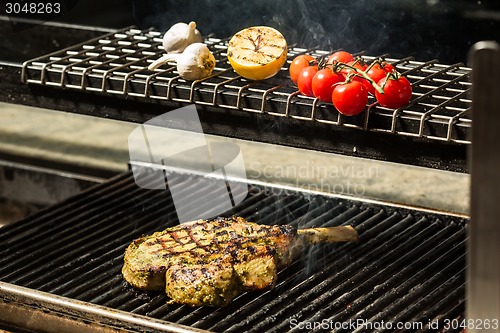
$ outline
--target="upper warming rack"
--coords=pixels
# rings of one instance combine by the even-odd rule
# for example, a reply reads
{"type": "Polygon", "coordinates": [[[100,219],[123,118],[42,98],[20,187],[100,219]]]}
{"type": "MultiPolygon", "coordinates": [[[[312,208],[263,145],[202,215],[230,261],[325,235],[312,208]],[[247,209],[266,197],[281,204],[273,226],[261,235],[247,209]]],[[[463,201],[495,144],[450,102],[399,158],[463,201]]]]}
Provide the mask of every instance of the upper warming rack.
{"type": "MultiPolygon", "coordinates": [[[[395,65],[397,69],[409,79],[413,87],[413,94],[410,104],[403,108],[395,110],[384,108],[375,104],[375,99],[370,97],[368,108],[361,114],[354,117],[341,116],[331,104],[301,95],[288,76],[288,65],[295,56],[306,52],[319,57],[331,53],[323,50],[289,47],[287,64],[275,77],[262,81],[249,81],[237,75],[231,68],[226,58],[227,40],[209,37],[204,40],[217,59],[216,67],[211,77],[192,82],[184,81],[178,74],[173,64],[163,66],[155,71],[148,70],[147,66],[161,55],[161,33],[127,28],[23,63],[22,74],[23,82],[96,93],[113,94],[145,101],[153,99],[162,103],[194,103],[198,105],[226,109],[231,112],[246,112],[264,114],[269,116],[290,118],[306,122],[316,122],[331,126],[344,126],[367,131],[382,132],[405,136],[465,144],[470,143],[471,115],[471,102],[469,94],[471,69],[460,64],[452,65],[439,64],[436,60],[425,62],[416,61],[411,58],[398,59],[385,57],[387,61],[395,65]]],[[[359,54],[369,62],[378,57],[359,54]]]]}

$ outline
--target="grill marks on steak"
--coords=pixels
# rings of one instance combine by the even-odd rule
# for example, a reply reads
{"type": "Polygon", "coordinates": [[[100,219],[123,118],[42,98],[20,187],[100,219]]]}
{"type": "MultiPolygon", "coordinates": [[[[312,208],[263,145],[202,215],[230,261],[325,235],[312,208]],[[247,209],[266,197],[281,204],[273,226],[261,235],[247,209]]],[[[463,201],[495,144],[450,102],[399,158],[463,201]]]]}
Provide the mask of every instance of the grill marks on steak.
{"type": "Polygon", "coordinates": [[[201,220],[183,224],[137,239],[127,248],[122,272],[125,279],[134,287],[147,290],[159,290],[164,289],[173,302],[192,305],[224,306],[239,294],[247,290],[260,290],[273,287],[276,282],[278,268],[289,264],[293,255],[292,251],[296,243],[296,229],[290,226],[268,226],[249,222],[240,217],[212,219],[211,221],[201,220]]]}

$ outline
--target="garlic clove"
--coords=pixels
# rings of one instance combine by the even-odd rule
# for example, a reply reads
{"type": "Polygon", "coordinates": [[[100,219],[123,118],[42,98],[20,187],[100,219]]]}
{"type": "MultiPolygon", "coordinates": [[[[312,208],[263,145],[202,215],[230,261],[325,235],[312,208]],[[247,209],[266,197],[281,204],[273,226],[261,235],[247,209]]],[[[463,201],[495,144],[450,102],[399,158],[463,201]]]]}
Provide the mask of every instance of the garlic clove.
{"type": "Polygon", "coordinates": [[[153,62],[148,66],[148,70],[154,70],[167,63],[170,61],[176,61],[177,59],[181,54],[165,54],[153,62]]]}
{"type": "Polygon", "coordinates": [[[193,20],[188,24],[181,22],[175,24],[164,34],[163,39],[163,47],[166,53],[182,53],[186,47],[193,43],[202,42],[203,39],[200,33],[196,28],[196,24],[193,20]]]}

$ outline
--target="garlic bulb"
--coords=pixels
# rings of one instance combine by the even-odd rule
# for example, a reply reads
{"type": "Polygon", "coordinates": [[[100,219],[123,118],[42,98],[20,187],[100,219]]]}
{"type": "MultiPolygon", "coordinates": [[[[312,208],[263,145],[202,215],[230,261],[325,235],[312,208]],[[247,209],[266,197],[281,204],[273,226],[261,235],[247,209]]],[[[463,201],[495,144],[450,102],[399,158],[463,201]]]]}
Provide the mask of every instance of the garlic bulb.
{"type": "Polygon", "coordinates": [[[148,66],[148,70],[153,70],[170,61],[176,61],[177,70],[182,78],[186,80],[198,80],[206,77],[211,74],[215,66],[216,61],[214,56],[205,44],[201,43],[193,43],[187,47],[181,54],[166,54],[148,66]]]}
{"type": "Polygon", "coordinates": [[[164,50],[168,53],[182,53],[187,46],[193,43],[202,42],[203,39],[200,33],[196,28],[196,23],[192,21],[188,24],[182,22],[174,24],[163,36],[163,46],[164,50]]]}
{"type": "Polygon", "coordinates": [[[177,69],[181,77],[187,80],[195,80],[204,78],[211,74],[215,66],[216,62],[215,58],[206,45],[202,43],[193,43],[187,47],[181,55],[177,59],[177,69]]]}

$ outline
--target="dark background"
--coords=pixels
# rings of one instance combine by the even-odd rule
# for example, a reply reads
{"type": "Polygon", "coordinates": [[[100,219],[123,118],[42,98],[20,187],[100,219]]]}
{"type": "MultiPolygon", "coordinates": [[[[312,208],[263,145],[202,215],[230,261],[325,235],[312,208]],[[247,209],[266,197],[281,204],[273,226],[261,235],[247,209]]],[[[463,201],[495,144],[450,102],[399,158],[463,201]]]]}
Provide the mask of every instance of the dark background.
{"type": "Polygon", "coordinates": [[[183,5],[179,6],[180,1],[170,0],[136,0],[134,4],[134,14],[139,25],[143,27],[152,26],[165,30],[175,21],[196,20],[203,34],[212,32],[220,36],[229,36],[240,29],[251,25],[262,24],[273,26],[283,33],[289,43],[307,47],[319,47],[325,50],[337,49],[341,48],[353,52],[365,51],[369,54],[376,55],[388,53],[395,57],[413,56],[419,60],[428,60],[437,58],[444,63],[464,62],[469,48],[476,41],[487,39],[500,40],[500,1],[422,0],[318,0],[314,1],[302,0],[259,0],[234,2],[225,0],[182,1],[183,5]]]}
{"type": "Polygon", "coordinates": [[[500,1],[492,0],[352,0],[250,0],[241,1],[217,0],[67,0],[66,13],[51,20],[69,23],[118,28],[134,25],[144,29],[152,27],[164,31],[177,22],[195,20],[203,35],[213,34],[218,37],[228,37],[241,29],[252,25],[263,24],[275,27],[284,34],[290,44],[303,47],[318,47],[325,50],[344,49],[353,52],[365,51],[371,55],[389,54],[398,58],[412,56],[421,61],[437,59],[442,63],[466,62],[468,51],[471,45],[480,40],[500,40],[500,1]]]}

